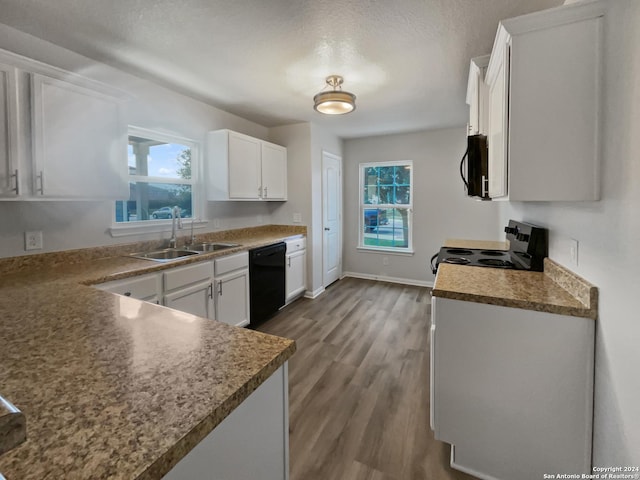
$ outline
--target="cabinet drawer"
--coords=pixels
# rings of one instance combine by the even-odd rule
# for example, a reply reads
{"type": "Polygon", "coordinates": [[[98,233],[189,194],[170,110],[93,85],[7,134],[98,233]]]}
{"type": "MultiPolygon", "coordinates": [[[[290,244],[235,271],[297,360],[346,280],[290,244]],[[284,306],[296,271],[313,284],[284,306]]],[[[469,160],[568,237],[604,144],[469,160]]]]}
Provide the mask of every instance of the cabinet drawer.
{"type": "Polygon", "coordinates": [[[191,265],[172,269],[164,273],[164,290],[168,291],[201,281],[210,279],[212,275],[212,267],[211,262],[204,262],[191,265]]]}
{"type": "Polygon", "coordinates": [[[153,275],[148,275],[124,279],[106,283],[97,286],[99,289],[122,295],[129,296],[133,298],[142,299],[158,295],[161,290],[161,286],[160,284],[161,278],[159,274],[151,274],[153,275]]]}
{"type": "Polygon", "coordinates": [[[306,238],[298,238],[294,239],[286,240],[286,253],[289,254],[298,251],[306,249],[306,238]]]}
{"type": "Polygon", "coordinates": [[[214,272],[216,277],[223,274],[239,269],[244,268],[248,268],[248,252],[244,251],[239,253],[222,257],[214,260],[215,266],[214,272]]]}

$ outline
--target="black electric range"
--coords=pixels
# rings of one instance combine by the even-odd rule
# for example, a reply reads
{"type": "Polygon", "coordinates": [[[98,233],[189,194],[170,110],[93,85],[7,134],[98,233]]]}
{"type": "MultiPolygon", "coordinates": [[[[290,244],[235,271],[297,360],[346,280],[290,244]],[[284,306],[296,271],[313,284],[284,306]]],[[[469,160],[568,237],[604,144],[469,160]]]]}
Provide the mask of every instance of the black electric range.
{"type": "Polygon", "coordinates": [[[510,220],[509,225],[505,227],[506,239],[509,245],[509,250],[472,249],[462,248],[442,247],[438,253],[431,258],[431,267],[434,274],[437,272],[437,268],[440,263],[447,263],[471,266],[522,270],[543,271],[543,261],[548,253],[548,230],[531,224],[510,220]]]}

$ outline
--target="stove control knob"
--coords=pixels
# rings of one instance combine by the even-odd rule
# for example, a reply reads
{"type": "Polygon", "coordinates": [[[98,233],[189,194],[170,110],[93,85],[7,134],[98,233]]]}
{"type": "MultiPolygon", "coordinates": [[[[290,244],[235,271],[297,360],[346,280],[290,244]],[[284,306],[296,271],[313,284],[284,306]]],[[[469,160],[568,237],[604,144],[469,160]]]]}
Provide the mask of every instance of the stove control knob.
{"type": "Polygon", "coordinates": [[[505,233],[510,234],[516,234],[518,230],[517,227],[510,227],[508,226],[504,228],[505,233]]]}
{"type": "Polygon", "coordinates": [[[530,235],[528,234],[518,233],[516,237],[517,240],[520,241],[528,242],[530,237],[530,235]]]}

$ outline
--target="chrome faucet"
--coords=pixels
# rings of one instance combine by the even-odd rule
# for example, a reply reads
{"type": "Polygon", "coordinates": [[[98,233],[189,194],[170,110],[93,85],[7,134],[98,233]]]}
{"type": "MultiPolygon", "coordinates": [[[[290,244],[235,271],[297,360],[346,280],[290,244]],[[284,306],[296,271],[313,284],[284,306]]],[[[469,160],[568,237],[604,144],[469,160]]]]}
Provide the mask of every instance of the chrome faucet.
{"type": "Polygon", "coordinates": [[[171,211],[172,221],[172,233],[171,237],[169,241],[169,248],[177,248],[176,229],[176,219],[177,221],[177,229],[183,229],[180,213],[180,209],[178,206],[174,206],[171,211]]]}

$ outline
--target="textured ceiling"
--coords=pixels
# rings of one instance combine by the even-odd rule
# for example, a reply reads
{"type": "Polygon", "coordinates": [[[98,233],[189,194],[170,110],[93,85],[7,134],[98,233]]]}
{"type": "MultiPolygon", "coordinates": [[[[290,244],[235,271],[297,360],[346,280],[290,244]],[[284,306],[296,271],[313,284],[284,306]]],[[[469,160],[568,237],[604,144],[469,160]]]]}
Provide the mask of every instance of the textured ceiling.
{"type": "Polygon", "coordinates": [[[490,52],[498,20],[559,5],[561,0],[122,0],[0,0],[0,22],[87,56],[153,80],[211,104],[266,126],[273,126],[302,121],[313,121],[344,138],[461,125],[466,122],[467,110],[464,102],[469,58],[490,52]],[[325,76],[337,73],[345,78],[344,89],[357,95],[357,111],[341,117],[328,117],[314,112],[311,97],[323,88],[325,76]]]}

